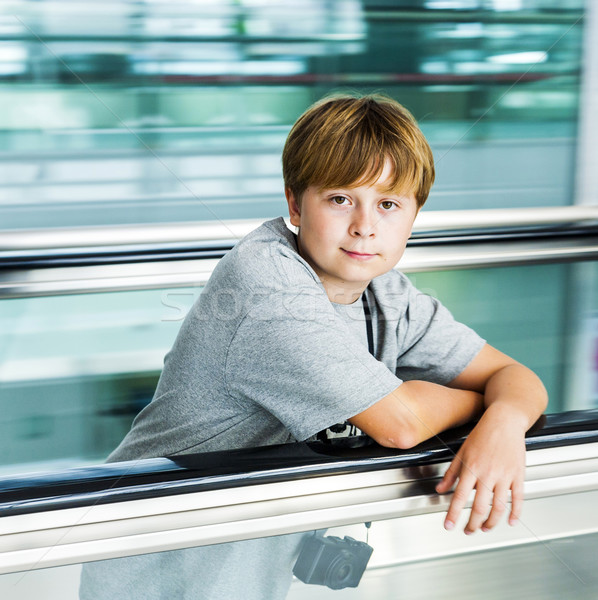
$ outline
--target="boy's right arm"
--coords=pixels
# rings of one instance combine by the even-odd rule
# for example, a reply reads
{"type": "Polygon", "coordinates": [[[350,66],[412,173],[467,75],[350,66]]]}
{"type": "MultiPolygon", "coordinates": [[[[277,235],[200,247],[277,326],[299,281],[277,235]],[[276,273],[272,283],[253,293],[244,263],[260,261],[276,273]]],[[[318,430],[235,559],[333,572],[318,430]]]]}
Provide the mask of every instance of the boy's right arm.
{"type": "Polygon", "coordinates": [[[351,423],[366,433],[382,446],[407,449],[448,429],[479,418],[484,411],[484,399],[482,394],[474,391],[454,389],[426,381],[406,381],[391,393],[363,412],[349,419],[351,423]]]}
{"type": "Polygon", "coordinates": [[[464,533],[472,533],[478,529],[486,531],[494,527],[505,510],[509,492],[512,500],[509,524],[516,524],[521,510],[525,464],[525,433],[546,408],[547,396],[543,384],[532,371],[487,344],[461,373],[446,387],[422,381],[405,382],[377,403],[349,420],[382,445],[403,448],[409,448],[449,427],[460,424],[479,416],[478,422],[452,461],[442,480],[436,488],[439,493],[447,493],[458,480],[445,520],[445,528],[453,528],[472,491],[476,490],[470,515],[464,533]]]}

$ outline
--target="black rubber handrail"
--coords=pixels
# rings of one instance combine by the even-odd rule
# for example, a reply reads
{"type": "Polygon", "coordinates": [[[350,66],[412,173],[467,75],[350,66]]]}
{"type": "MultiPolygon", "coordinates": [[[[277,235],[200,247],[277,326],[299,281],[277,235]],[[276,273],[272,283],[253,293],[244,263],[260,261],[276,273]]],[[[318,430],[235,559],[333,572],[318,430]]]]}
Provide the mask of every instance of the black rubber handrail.
{"type": "MultiPolygon", "coordinates": [[[[0,516],[4,516],[165,496],[186,493],[286,481],[318,476],[364,472],[376,470],[423,466],[451,460],[473,425],[467,425],[449,431],[410,450],[403,451],[381,447],[367,437],[341,438],[330,443],[310,442],[217,452],[184,455],[170,458],[158,458],[70,469],[56,472],[0,478],[0,516]]],[[[573,411],[541,417],[525,437],[527,450],[574,445],[598,441],[598,410],[573,411]]]]}

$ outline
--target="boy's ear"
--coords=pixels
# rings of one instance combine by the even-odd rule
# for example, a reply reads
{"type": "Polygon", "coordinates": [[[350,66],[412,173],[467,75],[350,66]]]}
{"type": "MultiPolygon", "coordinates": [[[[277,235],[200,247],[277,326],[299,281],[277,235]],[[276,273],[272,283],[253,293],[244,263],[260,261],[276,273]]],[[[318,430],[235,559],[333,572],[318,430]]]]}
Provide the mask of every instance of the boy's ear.
{"type": "Polygon", "coordinates": [[[290,221],[293,226],[300,227],[300,223],[301,217],[299,204],[296,200],[294,195],[290,189],[286,187],[285,194],[287,201],[289,212],[290,221]]]}

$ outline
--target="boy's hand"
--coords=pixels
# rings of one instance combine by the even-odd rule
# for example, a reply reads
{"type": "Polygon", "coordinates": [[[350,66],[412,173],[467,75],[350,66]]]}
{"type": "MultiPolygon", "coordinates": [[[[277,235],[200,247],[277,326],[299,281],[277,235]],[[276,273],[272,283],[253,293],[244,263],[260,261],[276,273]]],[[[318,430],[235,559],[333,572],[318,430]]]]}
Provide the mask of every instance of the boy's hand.
{"type": "Polygon", "coordinates": [[[436,489],[440,493],[447,493],[458,480],[445,521],[445,529],[453,528],[473,489],[476,490],[470,517],[463,532],[470,534],[479,529],[487,531],[496,525],[507,508],[510,491],[512,504],[509,519],[509,525],[515,525],[520,515],[523,501],[523,488],[525,465],[525,446],[524,439],[526,427],[509,418],[507,407],[497,405],[489,407],[462,446],[436,489]]]}

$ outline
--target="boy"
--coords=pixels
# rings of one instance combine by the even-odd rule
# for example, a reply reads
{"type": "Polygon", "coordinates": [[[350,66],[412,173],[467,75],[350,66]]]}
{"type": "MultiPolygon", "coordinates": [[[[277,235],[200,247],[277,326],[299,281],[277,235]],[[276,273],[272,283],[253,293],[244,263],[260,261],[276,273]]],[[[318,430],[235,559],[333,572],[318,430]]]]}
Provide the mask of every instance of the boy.
{"type": "MultiPolygon", "coordinates": [[[[393,269],[401,257],[417,213],[425,201],[434,178],[433,158],[428,144],[409,113],[395,101],[379,96],[340,96],[315,104],[293,126],[283,152],[283,174],[291,224],[299,229],[294,235],[280,219],[269,221],[243,239],[219,264],[202,294],[187,317],[166,363],[153,401],[138,415],[131,430],[109,460],[125,460],[307,440],[330,426],[347,421],[383,445],[406,449],[448,428],[479,417],[479,421],[436,489],[446,493],[458,481],[445,521],[445,528],[452,529],[472,489],[477,489],[465,533],[494,528],[511,494],[510,524],[515,524],[521,509],[524,466],[524,434],[547,406],[544,386],[531,371],[487,344],[467,327],[456,322],[437,300],[419,293],[403,275],[393,269]],[[366,326],[366,315],[371,314],[371,327],[366,326]]],[[[290,582],[292,565],[301,538],[301,534],[111,561],[83,569],[82,598],[108,598],[107,583],[117,582],[113,592],[141,598],[171,597],[176,588],[186,598],[283,598],[290,582]],[[95,579],[104,595],[92,592],[95,579]],[[215,564],[226,576],[214,576],[215,564]]]]}

